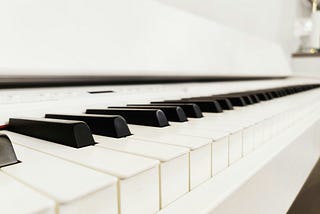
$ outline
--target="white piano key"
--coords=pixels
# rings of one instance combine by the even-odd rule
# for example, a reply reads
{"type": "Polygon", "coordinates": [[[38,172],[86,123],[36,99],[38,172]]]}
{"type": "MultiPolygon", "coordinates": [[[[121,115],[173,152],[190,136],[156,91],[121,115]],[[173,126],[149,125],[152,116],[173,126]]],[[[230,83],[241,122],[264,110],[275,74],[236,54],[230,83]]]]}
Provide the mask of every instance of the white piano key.
{"type": "MultiPolygon", "coordinates": [[[[226,126],[222,125],[224,126],[217,126],[220,127],[216,129],[216,127],[212,128],[212,130],[219,131],[223,131],[232,132],[229,136],[229,144],[228,148],[229,154],[228,156],[229,160],[229,164],[231,164],[238,160],[242,157],[242,152],[243,152],[242,148],[243,136],[242,129],[237,126],[232,127],[226,126]]],[[[182,124],[180,125],[174,122],[172,126],[175,126],[175,128],[180,127],[186,127],[190,129],[190,133],[192,130],[201,129],[205,129],[209,130],[213,126],[209,126],[207,125],[211,123],[203,123],[202,124],[200,120],[194,120],[193,119],[194,123],[184,126],[182,124]]],[[[173,127],[172,130],[174,130],[173,127]]]]}
{"type": "Polygon", "coordinates": [[[90,146],[79,149],[77,149],[38,139],[21,135],[7,131],[2,131],[9,136],[13,143],[17,144],[64,159],[90,168],[102,172],[115,176],[119,178],[119,194],[120,204],[119,208],[121,213],[129,213],[133,212],[142,213],[147,213],[156,212],[159,208],[159,184],[158,161],[145,158],[94,146],[90,146]]]}
{"type": "Polygon", "coordinates": [[[171,122],[170,124],[174,126],[167,127],[164,129],[170,129],[170,131],[175,132],[173,133],[189,136],[193,136],[197,137],[206,138],[212,141],[212,150],[211,154],[212,158],[212,165],[211,163],[212,169],[212,175],[214,175],[226,168],[228,167],[229,151],[229,137],[230,133],[226,131],[218,130],[195,129],[188,128],[180,128],[184,126],[183,125],[179,126],[180,123],[171,122]]]}
{"type": "Polygon", "coordinates": [[[206,130],[223,131],[231,133],[235,133],[241,131],[249,125],[236,124],[238,123],[236,122],[230,122],[219,120],[213,120],[205,119],[204,117],[204,120],[200,119],[189,118],[188,121],[190,122],[181,124],[177,123],[172,123],[172,126],[181,127],[192,129],[202,129],[206,130]]]}
{"type": "Polygon", "coordinates": [[[184,126],[183,125],[178,123],[171,122],[172,126],[170,127],[166,127],[175,133],[184,135],[188,136],[192,136],[206,138],[212,141],[212,175],[214,175],[226,168],[228,167],[229,153],[229,139],[230,133],[226,131],[219,130],[199,129],[194,129],[189,127],[185,128],[180,128],[184,126]]]}
{"type": "Polygon", "coordinates": [[[204,138],[188,136],[183,135],[174,133],[175,129],[169,129],[172,127],[161,127],[163,128],[145,126],[133,125],[130,124],[129,127],[133,134],[133,135],[128,137],[135,139],[142,139],[148,141],[165,144],[184,147],[192,149],[196,149],[204,146],[210,143],[212,143],[211,142],[204,138]]]}
{"type": "Polygon", "coordinates": [[[120,138],[115,138],[107,137],[99,135],[93,135],[95,140],[98,144],[96,146],[105,148],[109,148],[115,150],[124,152],[141,156],[158,160],[162,162],[170,161],[170,160],[188,153],[190,149],[171,145],[162,144],[160,143],[134,139],[130,137],[120,138]]]}
{"type": "Polygon", "coordinates": [[[188,162],[186,165],[185,160],[189,160],[189,154],[179,157],[174,159],[168,162],[165,162],[160,165],[161,193],[161,198],[162,198],[161,202],[162,208],[166,206],[172,202],[176,199],[177,199],[185,193],[189,191],[190,187],[190,182],[189,184],[190,178],[190,168],[188,162]],[[187,181],[186,179],[186,174],[188,179],[187,181]],[[189,167],[187,168],[187,170],[185,166],[189,167]],[[174,176],[176,177],[171,177],[174,176]]]}
{"type": "MultiPolygon", "coordinates": [[[[233,200],[229,197],[233,191],[236,194],[237,188],[241,188],[241,185],[253,176],[269,162],[282,152],[289,145],[296,141],[294,140],[312,126],[311,118],[306,118],[306,121],[302,121],[290,129],[285,130],[282,134],[271,140],[271,142],[253,153],[249,154],[238,164],[232,166],[224,173],[219,174],[217,177],[210,180],[203,185],[186,195],[158,213],[203,213],[214,212],[214,210],[222,201],[233,200]],[[234,180],[229,182],[225,181],[229,179],[234,180]],[[235,185],[231,189],[231,185],[235,185]],[[243,179],[245,175],[247,178],[243,179]],[[239,180],[240,176],[242,180],[239,180]]],[[[265,206],[269,206],[268,202],[265,202],[265,206]]],[[[265,199],[261,193],[262,201],[265,199]]],[[[318,120],[319,116],[318,115],[314,121],[318,120]]],[[[255,207],[259,211],[259,205],[255,207]]],[[[252,196],[249,195],[248,198],[252,196]]]]}
{"type": "Polygon", "coordinates": [[[263,124],[265,132],[264,137],[264,142],[265,142],[269,141],[272,137],[272,129],[273,123],[272,118],[269,118],[265,120],[264,119],[263,124]]]}
{"type": "Polygon", "coordinates": [[[243,130],[243,154],[244,156],[253,151],[254,149],[255,133],[255,127],[254,125],[252,126],[247,128],[243,130]]]}
{"type": "Polygon", "coordinates": [[[205,181],[211,177],[211,145],[212,140],[205,138],[181,135],[179,134],[175,134],[172,130],[164,128],[147,127],[145,126],[129,125],[130,130],[132,131],[133,135],[128,137],[134,139],[140,139],[148,141],[170,145],[181,146],[190,149],[190,184],[190,189],[192,189],[198,185],[205,181]]]}
{"type": "MultiPolygon", "coordinates": [[[[234,120],[228,121],[223,121],[223,119],[218,120],[220,121],[215,121],[209,122],[209,118],[207,118],[207,121],[201,125],[199,125],[200,121],[198,121],[196,125],[199,129],[202,125],[203,128],[208,129],[216,130],[227,131],[231,133],[232,133],[232,139],[228,142],[232,145],[228,148],[232,150],[230,154],[231,155],[230,159],[230,163],[231,163],[238,159],[243,155],[253,150],[254,146],[253,145],[255,133],[254,134],[255,129],[253,128],[257,125],[252,121],[248,121],[241,124],[241,121],[232,121],[234,120]],[[240,153],[240,147],[243,147],[243,149],[240,156],[239,151],[240,153]],[[204,128],[203,124],[205,124],[208,123],[204,128]],[[244,144],[242,145],[239,144],[244,144]]],[[[194,124],[190,124],[191,127],[194,124]]]]}
{"type": "MultiPolygon", "coordinates": [[[[56,201],[57,209],[59,213],[85,213],[87,209],[95,213],[118,213],[117,192],[117,179],[114,177],[56,158],[49,155],[38,152],[25,147],[14,144],[14,148],[17,155],[22,162],[21,163],[2,168],[1,171],[13,177],[19,181],[31,187],[56,201]]],[[[12,142],[16,142],[14,138],[12,142]]]]}
{"type": "Polygon", "coordinates": [[[254,147],[255,149],[262,145],[264,141],[264,131],[265,131],[262,123],[260,122],[261,123],[257,123],[254,127],[255,131],[254,142],[254,147]]]}
{"type": "Polygon", "coordinates": [[[197,186],[201,184],[207,180],[210,179],[212,173],[211,172],[212,167],[211,164],[211,144],[208,144],[208,145],[192,151],[190,154],[190,188],[191,190],[197,186]]]}
{"type": "Polygon", "coordinates": [[[224,137],[212,143],[212,176],[216,175],[217,174],[227,168],[229,163],[229,137],[224,137]]]}
{"type": "Polygon", "coordinates": [[[36,191],[30,188],[13,178],[7,175],[0,169],[0,189],[1,213],[29,213],[54,214],[56,209],[54,200],[48,198],[36,191]]]}
{"type": "Polygon", "coordinates": [[[242,132],[235,132],[237,133],[232,133],[229,137],[229,165],[232,164],[238,160],[241,159],[242,155],[242,132]]]}
{"type": "MultiPolygon", "coordinates": [[[[258,113],[256,116],[250,109],[243,110],[234,110],[229,112],[223,113],[203,113],[204,117],[201,121],[206,123],[209,122],[213,123],[230,124],[235,127],[245,128],[251,125],[258,120],[259,120],[258,113]]],[[[247,107],[241,107],[244,108],[249,108],[247,107]]]]}
{"type": "Polygon", "coordinates": [[[155,143],[142,140],[136,140],[129,137],[125,138],[113,138],[96,135],[94,135],[94,140],[98,143],[97,146],[106,148],[150,158],[155,159],[160,161],[160,175],[161,207],[167,206],[171,202],[172,202],[181,196],[189,191],[189,149],[170,145],[155,143]]]}
{"type": "Polygon", "coordinates": [[[277,135],[278,129],[277,120],[277,116],[275,115],[271,117],[270,120],[270,136],[271,138],[276,135],[277,135]]]}

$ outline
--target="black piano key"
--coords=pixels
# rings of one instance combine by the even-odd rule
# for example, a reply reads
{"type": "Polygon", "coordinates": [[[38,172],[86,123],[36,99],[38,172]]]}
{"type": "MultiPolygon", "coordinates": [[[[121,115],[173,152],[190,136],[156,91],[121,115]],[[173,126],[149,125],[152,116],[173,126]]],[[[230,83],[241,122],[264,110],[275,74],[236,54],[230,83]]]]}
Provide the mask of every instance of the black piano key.
{"type": "Polygon", "coordinates": [[[15,164],[19,162],[15,153],[14,149],[10,140],[7,135],[3,134],[0,134],[0,168],[3,167],[15,164]]]}
{"type": "Polygon", "coordinates": [[[266,91],[268,92],[265,92],[269,98],[270,99],[274,99],[274,97],[270,91],[266,91]]]}
{"type": "Polygon", "coordinates": [[[288,88],[283,88],[280,90],[284,93],[289,93],[290,91],[290,93],[294,94],[298,92],[296,88],[294,87],[286,87],[288,88]]]}
{"type": "Polygon", "coordinates": [[[300,85],[301,92],[307,91],[306,90],[306,88],[303,84],[301,87],[300,85]]]}
{"type": "Polygon", "coordinates": [[[69,120],[76,120],[85,122],[90,128],[91,132],[94,134],[100,135],[117,138],[125,137],[131,135],[130,131],[126,122],[124,118],[118,115],[72,115],[50,114],[46,114],[45,117],[48,118],[60,119],[69,120]]]}
{"type": "Polygon", "coordinates": [[[186,98],[181,100],[190,100],[188,101],[195,100],[201,100],[210,101],[214,101],[218,102],[220,106],[222,109],[223,110],[233,110],[233,107],[231,101],[226,98],[217,98],[210,96],[208,97],[200,97],[186,98]]]}
{"type": "Polygon", "coordinates": [[[296,93],[298,93],[300,92],[300,90],[298,86],[296,86],[294,87],[293,88],[296,93]]]}
{"type": "Polygon", "coordinates": [[[298,93],[302,91],[302,90],[301,86],[295,86],[294,88],[297,92],[298,93]]]}
{"type": "Polygon", "coordinates": [[[9,118],[8,130],[21,134],[36,138],[45,140],[64,145],[76,148],[81,148],[87,146],[94,145],[95,143],[93,137],[89,128],[87,124],[81,121],[66,120],[54,119],[45,119],[17,118],[9,118]]]}
{"type": "Polygon", "coordinates": [[[248,95],[244,95],[242,96],[241,96],[244,100],[247,105],[249,105],[254,104],[254,103],[250,96],[248,95]]]}
{"type": "Polygon", "coordinates": [[[301,92],[302,92],[306,91],[306,87],[304,86],[300,86],[301,92]]]}
{"type": "Polygon", "coordinates": [[[113,115],[120,115],[125,118],[126,122],[130,124],[142,125],[149,126],[160,127],[164,127],[169,125],[167,118],[164,113],[163,111],[156,109],[133,109],[125,108],[113,109],[110,108],[106,109],[89,109],[85,112],[88,114],[92,114],[113,115]]]}
{"type": "Polygon", "coordinates": [[[302,85],[302,86],[297,87],[299,88],[301,92],[305,91],[305,86],[302,85]]]}
{"type": "Polygon", "coordinates": [[[300,91],[300,92],[304,92],[305,90],[304,86],[300,86],[298,87],[300,91]]]}
{"type": "MultiPolygon", "coordinates": [[[[143,104],[128,104],[127,107],[129,108],[148,109],[159,109],[163,111],[169,121],[178,122],[184,122],[188,121],[187,117],[184,111],[181,107],[177,106],[160,106],[162,105],[156,106],[146,104],[142,105],[143,104]]],[[[111,108],[116,108],[114,107],[108,107],[111,108]]],[[[124,107],[119,107],[122,108],[124,107]]]]}
{"type": "Polygon", "coordinates": [[[254,103],[259,103],[260,101],[260,100],[256,94],[251,94],[249,95],[254,103]]]}
{"type": "MultiPolygon", "coordinates": [[[[299,87],[295,86],[297,87],[294,87],[292,88],[295,93],[299,93],[300,91],[299,87]]],[[[284,89],[287,94],[289,92],[285,89],[287,88],[284,89]]]]}
{"type": "Polygon", "coordinates": [[[151,102],[150,106],[151,105],[156,105],[173,106],[177,106],[181,107],[184,111],[187,117],[194,118],[202,118],[203,116],[202,112],[201,111],[199,106],[195,104],[189,103],[173,103],[162,101],[164,102],[151,102]]]}
{"type": "Polygon", "coordinates": [[[301,86],[301,88],[302,92],[307,90],[306,86],[301,86]]]}
{"type": "Polygon", "coordinates": [[[264,91],[264,94],[268,97],[268,101],[269,100],[273,99],[272,95],[268,92],[270,91],[264,91]]]}
{"type": "MultiPolygon", "coordinates": [[[[281,90],[280,91],[282,95],[282,96],[286,96],[291,94],[285,89],[283,89],[281,90]]],[[[297,92],[293,87],[292,94],[298,93],[297,92]]]]}
{"type": "Polygon", "coordinates": [[[283,89],[288,93],[286,94],[291,94],[289,95],[294,94],[297,92],[292,88],[286,88],[288,89],[283,89]]]}
{"type": "Polygon", "coordinates": [[[256,94],[261,101],[265,101],[269,100],[269,97],[263,92],[259,92],[256,94]]]}
{"type": "Polygon", "coordinates": [[[258,98],[254,97],[248,92],[238,92],[240,93],[235,93],[216,95],[212,95],[211,97],[217,100],[219,99],[223,99],[228,100],[231,104],[233,106],[240,106],[240,107],[253,104],[260,102],[260,101],[258,98]]]}
{"type": "Polygon", "coordinates": [[[273,97],[278,98],[280,97],[280,95],[277,90],[274,90],[270,93],[272,93],[273,97]]]}
{"type": "Polygon", "coordinates": [[[202,112],[208,112],[219,113],[223,112],[222,108],[221,107],[217,101],[205,100],[189,100],[185,99],[187,100],[168,100],[168,102],[172,102],[179,103],[179,102],[184,103],[190,103],[197,104],[202,112]]]}
{"type": "Polygon", "coordinates": [[[247,104],[242,96],[226,96],[226,98],[228,98],[232,104],[234,106],[238,106],[242,107],[247,105],[247,104]]]}
{"type": "Polygon", "coordinates": [[[278,92],[278,93],[280,96],[281,97],[286,96],[286,94],[283,89],[279,89],[278,92]]]}
{"type": "Polygon", "coordinates": [[[260,100],[253,93],[249,91],[250,92],[242,92],[229,94],[223,95],[219,95],[222,96],[227,96],[225,97],[230,99],[229,100],[233,99],[231,103],[232,104],[234,103],[235,106],[244,106],[254,104],[260,102],[260,100]]]}
{"type": "Polygon", "coordinates": [[[271,95],[272,93],[273,98],[279,98],[281,96],[276,92],[278,91],[270,91],[271,95]]]}
{"type": "Polygon", "coordinates": [[[254,103],[247,93],[242,92],[240,93],[235,93],[223,95],[221,95],[221,97],[228,98],[233,106],[237,106],[239,107],[246,106],[254,103]]]}
{"type": "Polygon", "coordinates": [[[232,110],[234,109],[232,104],[230,100],[226,98],[224,99],[217,99],[215,100],[219,103],[223,110],[232,110]]]}
{"type": "Polygon", "coordinates": [[[248,91],[250,92],[244,92],[241,94],[238,95],[243,97],[242,98],[245,100],[246,104],[255,104],[260,102],[261,101],[257,95],[256,93],[258,92],[248,91]]]}
{"type": "Polygon", "coordinates": [[[277,89],[276,92],[278,96],[278,97],[282,97],[283,96],[279,89],[277,89]]]}

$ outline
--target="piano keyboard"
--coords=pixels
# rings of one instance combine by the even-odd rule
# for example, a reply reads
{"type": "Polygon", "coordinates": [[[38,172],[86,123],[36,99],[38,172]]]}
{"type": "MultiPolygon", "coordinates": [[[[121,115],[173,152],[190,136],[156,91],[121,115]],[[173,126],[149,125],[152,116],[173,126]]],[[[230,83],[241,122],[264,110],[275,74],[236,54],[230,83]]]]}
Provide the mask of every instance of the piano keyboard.
{"type": "Polygon", "coordinates": [[[232,171],[243,169],[239,175],[239,182],[244,182],[263,166],[252,165],[252,169],[245,169],[244,165],[250,158],[262,156],[262,150],[269,151],[269,155],[276,155],[281,149],[281,145],[288,144],[315,123],[319,117],[320,95],[319,84],[313,79],[293,79],[229,82],[192,83],[154,85],[106,86],[32,89],[7,89],[0,92],[0,121],[3,126],[0,137],[0,197],[4,206],[0,211],[4,213],[89,213],[143,213],[207,213],[207,207],[217,206],[225,200],[228,194],[240,187],[234,184],[225,189],[218,186],[223,182],[218,178],[236,179],[232,171]],[[198,203],[193,203],[201,198],[201,193],[210,196],[198,203]],[[277,142],[280,150],[271,150],[277,142]]]}

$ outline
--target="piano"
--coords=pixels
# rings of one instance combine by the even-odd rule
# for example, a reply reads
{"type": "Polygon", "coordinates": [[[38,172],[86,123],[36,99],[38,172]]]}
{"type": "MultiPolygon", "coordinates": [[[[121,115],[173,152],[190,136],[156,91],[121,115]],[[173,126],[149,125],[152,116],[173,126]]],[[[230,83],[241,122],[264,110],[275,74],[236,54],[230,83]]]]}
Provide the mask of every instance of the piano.
{"type": "Polygon", "coordinates": [[[0,70],[0,213],[41,213],[45,214],[102,213],[118,214],[145,213],[171,214],[182,213],[286,213],[296,197],[320,155],[319,132],[320,104],[320,79],[293,75],[286,54],[279,44],[182,10],[159,1],[139,0],[98,1],[72,0],[65,1],[31,0],[26,3],[12,0],[0,8],[1,17],[7,18],[1,31],[0,70]],[[19,12],[12,17],[11,11],[19,12]]]}

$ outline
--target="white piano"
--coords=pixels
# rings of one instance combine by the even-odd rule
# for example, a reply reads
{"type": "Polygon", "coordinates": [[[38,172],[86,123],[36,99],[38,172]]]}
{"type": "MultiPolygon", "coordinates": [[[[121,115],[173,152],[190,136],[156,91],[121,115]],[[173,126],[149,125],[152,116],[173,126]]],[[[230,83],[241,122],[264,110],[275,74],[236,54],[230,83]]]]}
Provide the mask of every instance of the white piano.
{"type": "Polygon", "coordinates": [[[280,44],[260,37],[251,32],[245,32],[160,1],[147,0],[89,1],[85,0],[27,1],[10,0],[3,3],[0,8],[0,187],[1,213],[69,214],[90,213],[134,214],[219,213],[286,213],[296,197],[320,155],[319,133],[320,105],[320,79],[294,76],[291,71],[288,54],[280,44]]]}

